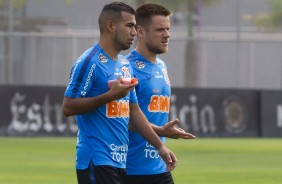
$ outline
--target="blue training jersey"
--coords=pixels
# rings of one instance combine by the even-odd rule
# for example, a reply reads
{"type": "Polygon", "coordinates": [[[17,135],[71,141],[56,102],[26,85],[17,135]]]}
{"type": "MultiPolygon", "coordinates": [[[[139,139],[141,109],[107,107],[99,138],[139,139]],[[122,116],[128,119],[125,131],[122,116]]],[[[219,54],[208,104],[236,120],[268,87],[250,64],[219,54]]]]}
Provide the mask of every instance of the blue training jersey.
{"type": "MultiPolygon", "coordinates": [[[[76,121],[78,126],[78,130],[76,152],[76,169],[86,169],[88,166],[91,159],[95,166],[100,165],[107,165],[119,168],[125,168],[127,151],[128,151],[128,132],[129,110],[129,103],[137,103],[137,98],[134,89],[127,96],[104,105],[88,113],[76,115],[76,121]]],[[[120,76],[125,77],[133,77],[133,71],[128,61],[121,55],[117,56],[119,60],[115,61],[109,57],[98,44],[96,44],[84,52],[73,65],[70,76],[69,83],[65,92],[65,97],[77,98],[94,97],[102,94],[108,91],[108,80],[116,79],[120,76]]]]}
{"type": "MultiPolygon", "coordinates": [[[[139,84],[135,87],[139,105],[141,109],[151,123],[161,126],[165,125],[168,121],[168,116],[169,112],[171,91],[170,83],[167,72],[167,68],[165,64],[161,59],[157,58],[157,62],[155,64],[148,61],[137,52],[133,50],[125,57],[129,60],[134,72],[133,72],[135,77],[138,78],[139,84]]],[[[166,165],[159,155],[156,149],[145,140],[140,134],[129,131],[129,149],[127,157],[126,171],[128,175],[141,175],[158,174],[166,172],[166,165]]],[[[165,138],[161,136],[161,140],[165,143],[165,138]]]]}

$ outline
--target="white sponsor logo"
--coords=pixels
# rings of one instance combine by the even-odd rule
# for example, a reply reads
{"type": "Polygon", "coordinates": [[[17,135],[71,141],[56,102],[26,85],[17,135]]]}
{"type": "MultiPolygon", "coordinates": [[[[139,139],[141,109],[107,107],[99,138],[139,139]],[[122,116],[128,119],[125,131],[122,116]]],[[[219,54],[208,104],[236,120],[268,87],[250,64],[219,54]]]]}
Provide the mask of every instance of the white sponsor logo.
{"type": "Polygon", "coordinates": [[[146,144],[146,148],[144,150],[145,154],[145,158],[149,158],[156,159],[160,157],[157,150],[150,144],[147,142],[146,144]]]}
{"type": "Polygon", "coordinates": [[[117,146],[115,144],[111,144],[110,147],[110,148],[112,151],[110,154],[112,155],[112,159],[119,162],[125,162],[126,160],[127,155],[128,147],[127,145],[123,145],[117,146]]]}
{"type": "Polygon", "coordinates": [[[84,86],[83,91],[81,91],[81,95],[84,96],[86,95],[86,92],[89,84],[92,76],[93,74],[93,72],[96,66],[95,62],[91,67],[91,68],[87,77],[86,82],[84,86]]]}
{"type": "Polygon", "coordinates": [[[73,80],[74,75],[76,71],[78,65],[81,61],[81,59],[80,59],[78,60],[77,60],[74,67],[73,68],[72,72],[70,76],[69,82],[67,88],[68,89],[73,80]]]}
{"type": "Polygon", "coordinates": [[[167,70],[163,68],[162,71],[164,75],[166,83],[169,85],[170,85],[170,81],[168,75],[167,70]]]}
{"type": "Polygon", "coordinates": [[[122,76],[122,72],[121,71],[120,73],[118,68],[116,68],[116,72],[114,72],[114,75],[118,76],[122,76]]]}
{"type": "Polygon", "coordinates": [[[160,74],[159,71],[157,71],[155,77],[156,78],[163,78],[163,75],[160,74]]]}

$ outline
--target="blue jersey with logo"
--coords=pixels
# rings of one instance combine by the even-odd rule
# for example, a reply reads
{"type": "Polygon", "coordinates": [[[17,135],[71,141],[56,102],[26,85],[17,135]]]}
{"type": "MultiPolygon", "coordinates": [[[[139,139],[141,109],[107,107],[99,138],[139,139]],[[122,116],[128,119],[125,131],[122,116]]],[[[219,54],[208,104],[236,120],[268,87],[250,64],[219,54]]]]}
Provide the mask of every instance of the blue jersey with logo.
{"type": "MultiPolygon", "coordinates": [[[[158,58],[155,64],[148,61],[137,52],[133,50],[125,57],[129,60],[134,72],[134,76],[137,78],[139,83],[136,87],[136,93],[138,100],[139,105],[145,115],[150,122],[159,126],[165,125],[168,121],[168,117],[170,104],[170,100],[171,90],[170,83],[167,72],[167,68],[165,64],[162,60],[158,58]]],[[[128,175],[141,175],[158,174],[166,172],[166,165],[159,155],[156,149],[145,140],[140,134],[129,131],[129,149],[127,159],[126,171],[128,175]]],[[[165,138],[161,137],[161,141],[165,142],[165,138]]]]}
{"type": "MultiPolygon", "coordinates": [[[[77,143],[76,150],[76,169],[84,169],[88,167],[90,160],[93,160],[94,165],[108,165],[119,168],[125,168],[127,151],[128,151],[128,132],[129,110],[129,103],[137,103],[137,98],[134,90],[133,90],[123,98],[114,101],[102,106],[97,109],[85,114],[76,115],[76,119],[78,127],[77,143]]],[[[98,44],[96,44],[84,52],[74,64],[71,71],[69,83],[65,92],[66,97],[76,98],[93,97],[100,95],[108,91],[108,80],[116,79],[120,76],[125,77],[133,77],[133,71],[128,61],[121,55],[117,56],[119,60],[115,61],[108,56],[98,44]]]]}

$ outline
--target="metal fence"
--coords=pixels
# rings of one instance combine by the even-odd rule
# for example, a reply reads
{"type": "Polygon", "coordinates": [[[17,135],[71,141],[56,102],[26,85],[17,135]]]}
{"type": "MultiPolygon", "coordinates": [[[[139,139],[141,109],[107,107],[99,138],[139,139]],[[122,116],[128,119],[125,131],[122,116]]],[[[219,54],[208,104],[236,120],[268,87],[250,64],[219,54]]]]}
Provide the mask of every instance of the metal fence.
{"type": "MultiPolygon", "coordinates": [[[[282,17],[276,16],[277,7],[281,6],[280,11],[282,11],[282,0],[210,0],[172,1],[166,0],[160,1],[154,0],[149,2],[158,2],[170,8],[174,13],[171,19],[171,36],[169,52],[160,56],[167,64],[172,87],[191,87],[277,89],[281,89],[282,85],[282,33],[281,28],[282,17]]],[[[72,63],[86,49],[98,40],[99,34],[97,22],[98,16],[103,6],[110,1],[98,0],[8,0],[0,0],[0,84],[23,85],[66,85],[72,63]]],[[[135,8],[138,4],[145,2],[141,0],[124,0],[135,8]]]]}

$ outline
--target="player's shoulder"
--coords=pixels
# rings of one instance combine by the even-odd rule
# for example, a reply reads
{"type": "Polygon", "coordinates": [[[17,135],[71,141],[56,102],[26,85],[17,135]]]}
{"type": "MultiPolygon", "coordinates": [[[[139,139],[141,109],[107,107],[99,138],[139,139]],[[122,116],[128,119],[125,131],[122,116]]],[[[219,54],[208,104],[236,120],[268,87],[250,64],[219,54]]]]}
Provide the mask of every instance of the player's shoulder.
{"type": "Polygon", "coordinates": [[[92,48],[92,50],[89,54],[89,56],[88,56],[91,61],[98,64],[100,63],[103,64],[107,63],[110,59],[104,52],[102,48],[97,44],[92,48]]]}
{"type": "Polygon", "coordinates": [[[78,59],[78,61],[83,62],[83,63],[86,62],[94,62],[98,61],[102,62],[106,62],[107,58],[104,53],[103,55],[102,53],[102,49],[96,44],[86,50],[84,52],[78,59]]]}
{"type": "Polygon", "coordinates": [[[130,63],[134,61],[135,60],[137,56],[134,51],[133,49],[131,52],[130,52],[126,55],[125,56],[125,57],[130,63]]]}
{"type": "Polygon", "coordinates": [[[138,53],[134,50],[132,51],[128,54],[127,53],[126,57],[129,61],[131,65],[134,69],[141,69],[145,68],[145,64],[144,60],[139,53],[138,53]]]}

